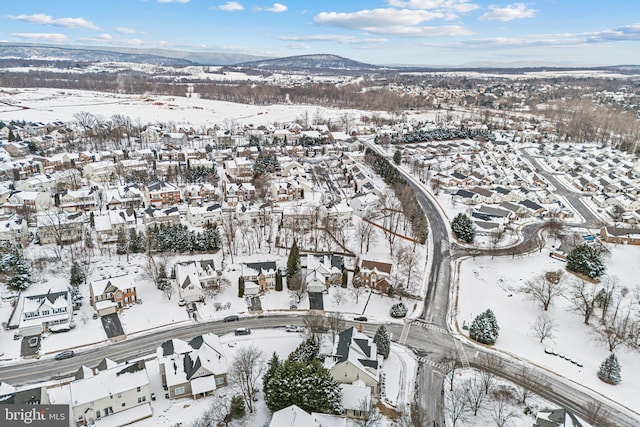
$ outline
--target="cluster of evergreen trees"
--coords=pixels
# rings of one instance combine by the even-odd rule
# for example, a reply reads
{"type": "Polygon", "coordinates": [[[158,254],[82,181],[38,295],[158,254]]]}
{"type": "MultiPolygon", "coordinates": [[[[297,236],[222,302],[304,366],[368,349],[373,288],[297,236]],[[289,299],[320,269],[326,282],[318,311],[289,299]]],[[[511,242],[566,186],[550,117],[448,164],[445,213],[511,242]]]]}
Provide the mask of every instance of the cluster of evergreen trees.
{"type": "Polygon", "coordinates": [[[366,151],[365,160],[374,170],[378,174],[384,179],[385,183],[392,188],[402,207],[403,212],[409,221],[415,239],[423,243],[426,241],[428,229],[426,218],[424,212],[419,204],[414,192],[401,174],[388,160],[369,148],[366,151]]]}
{"type": "Polygon", "coordinates": [[[186,226],[179,224],[160,224],[148,228],[149,246],[151,250],[159,252],[193,252],[218,250],[221,246],[220,236],[217,227],[206,228],[201,232],[190,231],[186,226]]]}
{"type": "Polygon", "coordinates": [[[396,318],[404,318],[406,315],[408,311],[407,307],[401,302],[395,304],[391,307],[390,312],[391,317],[396,318]]]}
{"type": "Polygon", "coordinates": [[[461,139],[466,139],[490,141],[495,140],[494,134],[488,130],[472,129],[462,126],[459,128],[452,129],[446,128],[441,128],[430,130],[419,130],[409,133],[392,137],[390,142],[393,144],[399,144],[418,143],[430,141],[441,141],[461,139]]]}
{"type": "Polygon", "coordinates": [[[337,414],[342,411],[341,401],[342,393],[340,386],[332,377],[330,371],[326,369],[318,358],[318,345],[312,338],[301,344],[285,361],[281,361],[275,352],[268,363],[267,370],[263,377],[263,386],[266,404],[270,410],[274,412],[294,404],[308,412],[332,413],[337,414]]]}
{"type": "Polygon", "coordinates": [[[253,166],[254,170],[254,175],[257,176],[262,175],[266,173],[272,173],[276,171],[280,168],[280,164],[275,153],[276,152],[269,152],[262,150],[257,157],[253,166]]]}
{"type": "Polygon", "coordinates": [[[602,363],[597,374],[600,379],[605,382],[614,385],[618,385],[621,381],[621,367],[615,354],[616,353],[612,353],[602,363]]]}
{"type": "Polygon", "coordinates": [[[13,289],[18,290],[26,290],[33,281],[31,274],[31,268],[30,264],[24,255],[20,247],[7,242],[2,242],[0,245],[0,275],[3,275],[7,284],[13,289]]]}
{"type": "Polygon", "coordinates": [[[135,229],[130,229],[128,236],[123,229],[119,229],[117,234],[116,253],[120,255],[130,253],[143,253],[146,249],[146,245],[144,233],[140,232],[139,234],[135,229]]]}
{"type": "Polygon", "coordinates": [[[183,172],[182,176],[184,181],[190,183],[198,183],[213,182],[217,182],[217,175],[216,168],[214,167],[197,166],[195,167],[188,166],[183,172]]]}

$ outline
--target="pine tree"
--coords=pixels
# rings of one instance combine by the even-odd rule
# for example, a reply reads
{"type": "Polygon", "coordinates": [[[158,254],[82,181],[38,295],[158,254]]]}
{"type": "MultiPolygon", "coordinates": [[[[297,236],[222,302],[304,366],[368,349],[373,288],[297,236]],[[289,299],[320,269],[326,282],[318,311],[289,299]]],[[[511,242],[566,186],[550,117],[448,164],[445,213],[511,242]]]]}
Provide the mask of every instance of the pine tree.
{"type": "Polygon", "coordinates": [[[601,254],[596,248],[587,244],[583,244],[574,248],[566,257],[567,267],[568,270],[585,275],[593,279],[596,279],[604,274],[606,270],[601,254]]]}
{"type": "Polygon", "coordinates": [[[265,388],[265,402],[271,411],[276,411],[294,404],[307,412],[340,413],[342,409],[341,404],[342,392],[340,386],[333,378],[329,370],[324,367],[317,359],[309,363],[297,361],[288,360],[278,367],[268,381],[268,388],[265,388]]]}
{"type": "Polygon", "coordinates": [[[83,271],[81,267],[77,262],[73,262],[71,267],[70,278],[70,282],[69,282],[71,286],[76,287],[83,283],[85,279],[85,276],[83,271]]]}
{"type": "Polygon", "coordinates": [[[117,233],[116,252],[119,255],[126,254],[128,246],[127,245],[127,241],[125,233],[123,229],[119,229],[117,233]]]}
{"type": "Polygon", "coordinates": [[[275,290],[278,291],[282,291],[283,289],[282,279],[282,275],[279,270],[276,271],[275,284],[275,290]]]}
{"type": "Polygon", "coordinates": [[[317,358],[319,351],[319,347],[315,340],[310,338],[303,342],[289,355],[288,360],[295,361],[304,362],[308,363],[317,358]]]}
{"type": "Polygon", "coordinates": [[[300,266],[299,251],[297,243],[294,238],[289,254],[287,262],[287,273],[288,285],[291,278],[300,272],[301,267],[300,266]]]}
{"type": "MultiPolygon", "coordinates": [[[[232,397],[229,409],[229,415],[231,419],[239,419],[244,417],[246,413],[245,405],[244,400],[241,395],[236,395],[232,397]]],[[[211,424],[206,424],[209,425],[211,424]]]]}
{"type": "Polygon", "coordinates": [[[499,327],[497,323],[497,320],[492,310],[489,309],[475,317],[469,329],[470,338],[481,343],[492,345],[496,343],[499,333],[499,327]]]}
{"type": "Polygon", "coordinates": [[[396,150],[394,153],[393,158],[393,162],[398,165],[401,163],[402,158],[402,154],[400,150],[396,150]]]}
{"type": "Polygon", "coordinates": [[[383,356],[384,360],[388,358],[390,351],[390,339],[388,333],[385,326],[381,325],[376,332],[374,336],[373,340],[376,344],[377,348],[377,353],[383,356]]]}
{"type": "Polygon", "coordinates": [[[452,230],[456,238],[466,243],[472,243],[475,237],[475,228],[471,220],[467,215],[463,213],[459,213],[452,222],[452,230]]]}
{"type": "Polygon", "coordinates": [[[614,385],[618,385],[621,381],[621,367],[615,354],[616,353],[611,353],[603,362],[600,366],[599,370],[597,374],[600,379],[605,382],[614,385]]]}
{"type": "Polygon", "coordinates": [[[10,273],[7,278],[7,284],[12,288],[18,290],[26,290],[33,281],[31,274],[31,268],[29,263],[19,248],[14,247],[12,256],[13,260],[10,273]]]}
{"type": "Polygon", "coordinates": [[[342,276],[342,280],[341,287],[343,288],[347,288],[348,284],[348,271],[345,269],[343,269],[342,276]]]}

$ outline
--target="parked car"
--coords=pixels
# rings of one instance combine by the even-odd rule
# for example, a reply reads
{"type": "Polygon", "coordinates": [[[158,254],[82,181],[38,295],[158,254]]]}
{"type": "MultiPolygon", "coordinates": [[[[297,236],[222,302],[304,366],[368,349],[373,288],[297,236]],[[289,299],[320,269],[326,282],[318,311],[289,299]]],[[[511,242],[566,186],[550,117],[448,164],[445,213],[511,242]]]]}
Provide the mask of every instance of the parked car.
{"type": "Polygon", "coordinates": [[[239,316],[237,315],[228,315],[230,316],[226,316],[223,320],[224,322],[228,322],[239,321],[239,316]]]}
{"type": "Polygon", "coordinates": [[[300,326],[296,325],[289,325],[286,327],[286,331],[289,332],[301,332],[302,330],[302,328],[300,326]]]}
{"type": "Polygon", "coordinates": [[[152,401],[155,401],[156,400],[156,396],[155,393],[151,393],[150,397],[152,401]]]}
{"type": "Polygon", "coordinates": [[[247,335],[251,334],[251,330],[248,328],[239,328],[235,330],[235,334],[236,336],[247,335]]]}
{"type": "Polygon", "coordinates": [[[354,320],[355,321],[363,322],[367,322],[368,321],[367,317],[363,316],[357,316],[359,317],[355,317],[354,320]]]}
{"type": "Polygon", "coordinates": [[[34,336],[30,338],[29,337],[28,343],[29,347],[37,347],[39,341],[39,337],[38,336],[34,336]]]}
{"type": "Polygon", "coordinates": [[[15,333],[13,337],[14,340],[20,340],[22,338],[21,334],[17,333],[15,333]]]}
{"type": "Polygon", "coordinates": [[[93,313],[92,318],[95,319],[93,320],[98,319],[99,315],[97,313],[93,313]]]}
{"type": "Polygon", "coordinates": [[[64,351],[60,353],[58,353],[55,357],[56,360],[62,360],[70,358],[74,356],[74,351],[70,350],[68,351],[64,351]]]}

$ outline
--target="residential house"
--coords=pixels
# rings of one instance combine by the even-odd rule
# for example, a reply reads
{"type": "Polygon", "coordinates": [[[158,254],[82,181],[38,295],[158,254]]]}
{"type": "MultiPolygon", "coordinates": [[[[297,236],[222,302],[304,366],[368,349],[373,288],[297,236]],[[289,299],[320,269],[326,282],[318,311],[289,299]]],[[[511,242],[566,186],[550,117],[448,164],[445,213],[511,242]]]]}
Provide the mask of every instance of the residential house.
{"type": "Polygon", "coordinates": [[[6,203],[2,206],[7,210],[16,211],[41,212],[47,210],[52,204],[51,194],[47,192],[25,191],[14,191],[9,194],[6,203]]]}
{"type": "Polygon", "coordinates": [[[536,414],[536,419],[532,427],[563,427],[571,425],[571,426],[575,425],[573,422],[573,418],[563,409],[556,409],[552,410],[539,410],[536,414]]]}
{"type": "Polygon", "coordinates": [[[349,418],[358,419],[367,419],[369,413],[372,409],[372,391],[363,380],[359,379],[352,384],[340,384],[342,391],[342,407],[344,411],[344,415],[349,418]]]}
{"type": "Polygon", "coordinates": [[[215,203],[207,206],[189,206],[187,210],[186,218],[190,225],[194,227],[201,227],[207,225],[220,224],[222,217],[222,208],[220,204],[215,203]]]}
{"type": "Polygon", "coordinates": [[[175,272],[176,282],[180,299],[187,302],[198,302],[204,300],[204,296],[197,272],[195,262],[186,262],[184,263],[179,263],[175,265],[175,272]]]}
{"type": "Polygon", "coordinates": [[[174,399],[189,396],[196,398],[207,396],[217,389],[228,385],[228,364],[224,349],[217,335],[209,333],[195,337],[189,341],[177,339],[172,339],[164,342],[157,348],[156,353],[158,359],[163,386],[165,386],[170,399],[174,399]]]}
{"type": "Polygon", "coordinates": [[[374,341],[370,338],[362,333],[357,331],[355,327],[351,327],[339,333],[335,339],[332,354],[326,357],[324,362],[324,366],[329,369],[333,378],[338,382],[342,384],[352,384],[358,380],[363,381],[365,385],[371,389],[373,395],[377,395],[379,390],[380,373],[379,369],[381,365],[378,359],[377,347],[374,341]]]}
{"type": "Polygon", "coordinates": [[[322,425],[311,415],[296,405],[291,405],[273,413],[269,426],[270,427],[322,427],[322,425]]]}
{"type": "Polygon", "coordinates": [[[19,245],[22,247],[26,247],[28,243],[29,237],[27,221],[18,216],[14,215],[5,220],[0,220],[0,242],[8,242],[14,245],[19,245]]]}
{"type": "Polygon", "coordinates": [[[47,214],[41,214],[36,217],[37,231],[38,240],[40,244],[55,244],[60,246],[76,242],[81,240],[85,233],[85,217],[83,213],[77,213],[51,212],[47,214]]]}
{"type": "Polygon", "coordinates": [[[348,201],[349,206],[353,209],[353,213],[361,217],[366,217],[374,213],[379,205],[380,199],[378,196],[372,193],[366,194],[360,194],[356,195],[348,201]]]}
{"type": "Polygon", "coordinates": [[[600,228],[600,233],[604,241],[608,243],[628,244],[633,245],[640,245],[640,228],[621,228],[608,226],[600,228]]]}
{"type": "Polygon", "coordinates": [[[250,183],[245,182],[235,183],[230,183],[224,182],[223,187],[225,202],[230,205],[233,206],[237,205],[238,203],[250,201],[256,199],[256,190],[254,185],[250,183]]]}
{"type": "Polygon", "coordinates": [[[113,313],[121,310],[125,307],[137,303],[137,292],[133,277],[127,274],[90,282],[89,288],[90,292],[90,303],[100,316],[113,313]]]}
{"type": "Polygon", "coordinates": [[[183,146],[187,144],[188,140],[187,134],[183,132],[170,132],[172,133],[167,133],[162,136],[162,140],[164,144],[167,144],[178,147],[183,146]]]}
{"type": "Polygon", "coordinates": [[[39,335],[43,332],[53,330],[64,325],[68,327],[73,320],[73,311],[72,300],[68,291],[52,292],[50,288],[46,294],[31,295],[23,296],[20,302],[18,312],[20,316],[19,329],[20,334],[24,336],[30,336],[39,335]]]}
{"type": "Polygon", "coordinates": [[[74,380],[67,385],[52,387],[47,390],[50,402],[54,404],[67,404],[71,407],[72,426],[116,426],[127,425],[152,416],[150,383],[144,360],[119,365],[112,361],[106,359],[93,370],[83,365],[78,371],[74,380]]]}
{"type": "Polygon", "coordinates": [[[91,182],[102,182],[100,183],[109,182],[116,171],[116,165],[111,161],[100,161],[86,164],[83,168],[83,177],[91,182]]]}
{"type": "Polygon", "coordinates": [[[265,262],[243,263],[241,266],[241,277],[245,280],[245,287],[249,281],[259,286],[261,291],[265,291],[275,289],[276,275],[276,262],[272,261],[265,262]]]}
{"type": "Polygon", "coordinates": [[[330,285],[341,285],[342,281],[342,274],[343,260],[342,256],[337,255],[317,254],[309,254],[306,256],[304,270],[305,278],[309,292],[324,292],[330,285]]]}
{"type": "Polygon", "coordinates": [[[180,214],[178,208],[174,206],[166,209],[156,209],[152,207],[147,208],[143,212],[143,221],[145,226],[148,227],[152,225],[165,224],[180,224],[180,214]]]}
{"type": "Polygon", "coordinates": [[[362,286],[368,286],[381,292],[386,294],[391,284],[391,273],[393,265],[389,263],[375,261],[364,259],[362,259],[360,267],[359,277],[362,286]]]}
{"type": "Polygon", "coordinates": [[[322,213],[322,217],[326,219],[327,225],[333,227],[343,227],[351,225],[352,221],[354,210],[350,205],[346,203],[341,202],[336,204],[332,204],[328,206],[321,206],[322,213]]]}
{"type": "Polygon", "coordinates": [[[146,186],[144,197],[148,207],[152,207],[159,208],[171,206],[181,202],[181,194],[179,188],[173,184],[162,181],[157,182],[146,186]]]}
{"type": "Polygon", "coordinates": [[[63,192],[59,196],[59,207],[64,210],[69,212],[90,211],[95,210],[97,205],[96,200],[96,194],[90,190],[68,190],[63,192]]]}

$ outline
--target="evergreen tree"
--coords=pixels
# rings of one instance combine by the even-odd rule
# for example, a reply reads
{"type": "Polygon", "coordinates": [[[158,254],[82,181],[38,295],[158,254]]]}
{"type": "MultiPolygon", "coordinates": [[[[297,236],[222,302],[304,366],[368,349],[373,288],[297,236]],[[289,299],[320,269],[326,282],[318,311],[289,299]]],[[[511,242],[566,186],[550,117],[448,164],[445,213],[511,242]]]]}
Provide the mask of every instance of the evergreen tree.
{"type": "Polygon", "coordinates": [[[265,396],[270,389],[270,382],[276,373],[276,372],[282,365],[282,364],[275,350],[273,354],[269,360],[267,364],[267,369],[262,379],[263,385],[265,396]]]}
{"type": "Polygon", "coordinates": [[[71,267],[70,278],[70,284],[72,287],[76,287],[83,283],[85,279],[84,271],[83,271],[81,267],[77,262],[73,262],[71,267]]]}
{"type": "Polygon", "coordinates": [[[12,265],[10,265],[10,273],[7,277],[7,284],[12,288],[18,290],[26,290],[33,281],[31,274],[31,267],[28,261],[24,256],[22,252],[18,247],[13,247],[12,260],[12,265]]]}
{"type": "Polygon", "coordinates": [[[276,271],[275,284],[275,290],[278,291],[282,291],[283,289],[282,279],[282,275],[279,270],[276,271]]]}
{"type": "Polygon", "coordinates": [[[393,158],[393,162],[398,165],[401,163],[402,158],[402,154],[400,150],[396,150],[394,153],[393,158]]]}
{"type": "Polygon", "coordinates": [[[487,309],[486,311],[475,317],[469,329],[470,338],[481,343],[492,345],[496,343],[499,333],[499,327],[495,316],[491,309],[487,309]]]}
{"type": "Polygon", "coordinates": [[[615,354],[611,353],[603,362],[600,366],[599,370],[597,374],[600,379],[605,382],[614,385],[618,385],[621,381],[621,367],[615,354]]]}
{"type": "Polygon", "coordinates": [[[383,356],[384,360],[388,358],[390,351],[390,340],[388,332],[385,326],[381,325],[377,330],[374,336],[373,340],[376,344],[377,348],[377,353],[383,356]]]}
{"type": "Polygon", "coordinates": [[[600,251],[594,247],[587,244],[583,244],[574,248],[566,257],[567,269],[571,271],[585,275],[593,279],[596,279],[604,274],[606,270],[600,251]]]}
{"type": "Polygon", "coordinates": [[[119,229],[117,233],[116,250],[116,254],[120,255],[128,253],[127,252],[128,246],[126,236],[124,231],[121,227],[121,229],[119,229]]]}
{"type": "Polygon", "coordinates": [[[245,405],[244,400],[241,395],[236,395],[232,397],[229,409],[229,415],[231,419],[239,419],[244,417],[246,413],[245,405]]]}
{"type": "Polygon", "coordinates": [[[348,271],[345,269],[343,269],[342,276],[342,280],[341,287],[343,288],[347,288],[348,282],[348,271]]]}
{"type": "Polygon", "coordinates": [[[316,412],[337,414],[342,411],[341,402],[342,391],[338,383],[333,378],[329,370],[324,367],[317,359],[309,363],[291,360],[287,360],[275,370],[274,374],[269,378],[268,387],[264,389],[265,395],[265,401],[270,410],[274,412],[294,404],[308,412],[316,412]]]}
{"type": "Polygon", "coordinates": [[[398,318],[404,318],[406,315],[408,311],[407,307],[401,302],[400,302],[396,304],[395,304],[391,307],[390,312],[391,317],[398,318]]]}
{"type": "Polygon", "coordinates": [[[287,263],[287,271],[288,287],[290,281],[292,277],[299,273],[301,268],[300,266],[299,251],[297,243],[295,239],[294,239],[293,243],[290,249],[288,258],[287,263]]]}
{"type": "Polygon", "coordinates": [[[314,339],[310,338],[303,342],[289,355],[288,360],[294,361],[305,362],[309,363],[310,362],[317,358],[319,351],[319,346],[314,339]]]}
{"type": "Polygon", "coordinates": [[[463,213],[459,213],[452,222],[452,230],[456,238],[466,243],[472,243],[475,237],[475,228],[472,221],[467,215],[463,213]]]}

